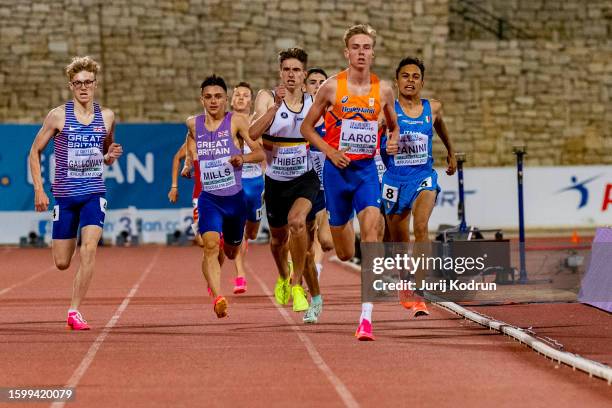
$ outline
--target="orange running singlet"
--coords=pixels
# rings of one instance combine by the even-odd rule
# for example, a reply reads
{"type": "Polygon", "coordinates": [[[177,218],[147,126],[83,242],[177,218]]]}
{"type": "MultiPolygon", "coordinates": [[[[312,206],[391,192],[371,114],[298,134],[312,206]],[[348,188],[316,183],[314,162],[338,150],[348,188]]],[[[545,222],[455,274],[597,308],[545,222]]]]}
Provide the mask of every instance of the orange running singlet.
{"type": "Polygon", "coordinates": [[[346,154],[351,160],[357,160],[369,158],[373,158],[380,145],[380,135],[378,123],[378,119],[381,108],[380,87],[380,82],[376,74],[370,74],[370,92],[366,95],[350,95],[348,89],[348,69],[337,74],[337,88],[335,102],[332,109],[325,114],[325,123],[326,133],[323,139],[332,147],[338,149],[349,148],[346,154]]]}

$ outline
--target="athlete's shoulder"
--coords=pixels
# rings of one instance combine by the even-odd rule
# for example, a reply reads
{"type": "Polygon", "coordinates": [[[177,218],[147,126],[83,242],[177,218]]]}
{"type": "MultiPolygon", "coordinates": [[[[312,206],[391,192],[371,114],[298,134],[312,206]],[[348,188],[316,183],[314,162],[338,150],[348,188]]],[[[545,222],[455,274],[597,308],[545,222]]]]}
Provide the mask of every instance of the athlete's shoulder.
{"type": "Polygon", "coordinates": [[[195,129],[195,123],[196,117],[199,115],[190,115],[185,121],[186,126],[191,130],[195,129]]]}
{"type": "Polygon", "coordinates": [[[100,110],[104,119],[106,120],[110,120],[112,122],[115,118],[115,114],[111,109],[104,107],[100,106],[100,110]]]}
{"type": "Polygon", "coordinates": [[[317,99],[323,97],[331,103],[333,104],[335,101],[336,92],[338,83],[338,77],[337,79],[338,73],[328,78],[320,87],[317,92],[317,99]]]}
{"type": "Polygon", "coordinates": [[[442,102],[438,100],[429,98],[426,100],[428,100],[432,111],[434,114],[440,112],[442,109],[442,102]]]}
{"type": "Polygon", "coordinates": [[[270,99],[274,99],[273,93],[272,90],[268,89],[260,89],[257,94],[256,96],[256,100],[263,100],[270,99]]]}
{"type": "Polygon", "coordinates": [[[45,121],[49,125],[54,127],[58,129],[62,129],[65,120],[66,114],[65,104],[61,105],[56,107],[50,110],[47,115],[45,121]]]}

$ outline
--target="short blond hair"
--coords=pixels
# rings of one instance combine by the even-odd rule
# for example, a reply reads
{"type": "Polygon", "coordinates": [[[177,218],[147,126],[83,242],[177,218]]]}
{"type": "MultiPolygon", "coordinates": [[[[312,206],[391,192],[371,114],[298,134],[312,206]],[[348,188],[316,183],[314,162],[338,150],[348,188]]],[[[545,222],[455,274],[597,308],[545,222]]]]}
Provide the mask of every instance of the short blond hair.
{"type": "Polygon", "coordinates": [[[95,76],[101,70],[100,66],[94,59],[89,56],[85,56],[81,57],[77,56],[72,58],[72,61],[65,68],[65,73],[70,81],[78,72],[85,71],[92,72],[95,76]]]}
{"type": "Polygon", "coordinates": [[[348,48],[348,43],[351,37],[355,35],[362,34],[368,35],[373,41],[373,47],[376,43],[376,31],[368,24],[358,24],[352,26],[346,30],[344,34],[343,39],[347,48],[348,48]]]}

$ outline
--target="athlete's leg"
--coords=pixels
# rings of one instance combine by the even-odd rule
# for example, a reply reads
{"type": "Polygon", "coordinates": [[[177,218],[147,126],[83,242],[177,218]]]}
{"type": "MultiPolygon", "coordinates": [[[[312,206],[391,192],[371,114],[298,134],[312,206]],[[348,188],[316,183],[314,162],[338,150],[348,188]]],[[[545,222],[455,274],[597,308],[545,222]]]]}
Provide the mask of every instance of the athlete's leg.
{"type": "Polygon", "coordinates": [[[314,226],[311,222],[307,228],[306,218],[312,207],[312,203],[307,198],[299,197],[294,202],[288,214],[288,222],[290,233],[289,242],[289,246],[292,258],[293,266],[293,285],[300,284],[302,277],[306,260],[307,253],[311,248],[311,239],[314,226]]]}
{"type": "Polygon", "coordinates": [[[389,232],[389,239],[393,242],[403,242],[407,243],[410,241],[409,228],[410,217],[411,213],[410,210],[406,210],[399,214],[387,214],[387,225],[389,232]]]}
{"type": "Polygon", "coordinates": [[[206,231],[202,236],[204,245],[203,249],[202,272],[215,299],[220,293],[220,265],[218,260],[220,248],[220,234],[215,231],[206,231]]]}
{"type": "Polygon", "coordinates": [[[314,243],[316,234],[315,233],[315,221],[310,221],[306,223],[307,232],[309,236],[309,242],[311,242],[311,247],[307,252],[305,258],[305,263],[303,272],[303,276],[305,281],[307,285],[311,296],[315,296],[320,295],[320,291],[317,273],[317,270],[315,264],[315,256],[314,243]]]}
{"type": "MultiPolygon", "coordinates": [[[[414,252],[419,256],[429,257],[431,253],[431,245],[428,233],[428,222],[435,204],[437,192],[429,190],[424,190],[419,193],[412,206],[413,220],[413,227],[415,235],[415,239],[414,252]]],[[[415,302],[412,306],[414,317],[428,315],[429,313],[422,297],[422,292],[415,295],[415,302]]],[[[417,269],[415,276],[415,280],[417,287],[421,287],[429,272],[426,267],[417,269]]]]}
{"type": "Polygon", "coordinates": [[[316,215],[316,222],[317,232],[316,237],[320,245],[320,247],[323,252],[327,252],[333,249],[333,242],[330,229],[329,221],[326,210],[320,210],[316,215]]]}
{"type": "Polygon", "coordinates": [[[330,229],[337,257],[343,261],[347,261],[353,258],[355,253],[355,234],[353,226],[353,220],[351,219],[346,224],[338,226],[330,226],[330,229]]]}
{"type": "Polygon", "coordinates": [[[76,246],[76,237],[71,239],[53,239],[52,244],[52,252],[54,260],[55,266],[60,270],[64,270],[69,268],[73,256],[75,252],[76,246]]]}
{"type": "Polygon", "coordinates": [[[86,225],[81,230],[80,264],[73,282],[73,293],[70,308],[77,311],[89,287],[93,274],[95,263],[95,258],[98,244],[102,235],[103,229],[95,225],[86,225]]]}
{"type": "Polygon", "coordinates": [[[287,279],[289,276],[289,269],[287,264],[289,248],[288,244],[289,238],[289,228],[287,225],[282,227],[274,227],[270,226],[271,237],[270,242],[271,251],[279,273],[279,276],[283,279],[287,279]]]}

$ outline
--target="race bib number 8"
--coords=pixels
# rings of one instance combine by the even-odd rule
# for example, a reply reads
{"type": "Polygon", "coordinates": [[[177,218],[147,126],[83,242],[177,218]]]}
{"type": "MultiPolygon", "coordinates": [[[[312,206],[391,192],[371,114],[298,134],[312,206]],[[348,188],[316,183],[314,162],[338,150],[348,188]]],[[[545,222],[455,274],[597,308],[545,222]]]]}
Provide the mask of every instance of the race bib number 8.
{"type": "Polygon", "coordinates": [[[347,153],[354,154],[361,154],[374,155],[375,152],[378,145],[378,123],[375,121],[362,121],[347,119],[343,119],[342,122],[339,146],[340,149],[348,149],[347,153]]]}
{"type": "Polygon", "coordinates": [[[391,186],[386,184],[384,184],[383,189],[383,198],[388,201],[393,203],[397,202],[398,196],[398,187],[391,186]]]}

